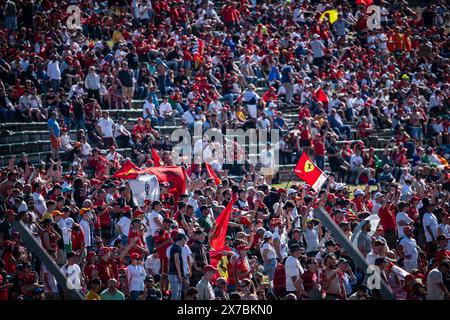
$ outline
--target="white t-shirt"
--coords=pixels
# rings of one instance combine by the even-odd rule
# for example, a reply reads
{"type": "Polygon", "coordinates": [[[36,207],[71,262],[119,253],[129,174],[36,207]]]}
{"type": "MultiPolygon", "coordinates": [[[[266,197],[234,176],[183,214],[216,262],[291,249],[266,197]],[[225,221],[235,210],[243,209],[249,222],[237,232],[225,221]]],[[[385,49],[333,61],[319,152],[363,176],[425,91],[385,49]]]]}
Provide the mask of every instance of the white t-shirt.
{"type": "Polygon", "coordinates": [[[160,273],[161,265],[161,261],[159,258],[155,258],[152,253],[152,255],[148,256],[146,260],[144,265],[145,265],[146,270],[151,270],[154,274],[158,274],[160,273]]]}
{"type": "Polygon", "coordinates": [[[402,245],[404,249],[405,255],[406,256],[411,256],[406,260],[412,260],[417,261],[418,257],[418,253],[417,246],[416,242],[414,238],[402,237],[404,238],[400,241],[400,245],[402,245]]]}
{"type": "Polygon", "coordinates": [[[84,235],[84,238],[85,244],[88,247],[92,246],[91,245],[91,235],[90,231],[89,222],[88,221],[83,219],[83,220],[80,221],[80,226],[83,231],[84,235]]]}
{"type": "Polygon", "coordinates": [[[380,208],[381,208],[381,204],[377,203],[374,199],[373,202],[372,215],[377,215],[380,208]]]}
{"type": "Polygon", "coordinates": [[[283,259],[287,257],[288,257],[287,244],[288,240],[284,232],[280,234],[278,230],[278,227],[276,227],[273,234],[273,239],[279,239],[280,243],[280,253],[283,259]]]}
{"type": "Polygon", "coordinates": [[[113,137],[113,127],[114,123],[112,119],[110,118],[105,119],[105,118],[102,117],[98,122],[98,124],[100,127],[102,132],[102,136],[105,138],[108,138],[113,137]]]}
{"type": "Polygon", "coordinates": [[[433,233],[434,239],[438,238],[437,237],[437,233],[438,221],[436,217],[433,213],[425,213],[423,217],[423,223],[424,231],[426,239],[426,242],[430,242],[433,241],[432,237],[428,231],[426,226],[430,226],[430,227],[433,233]]]}
{"type": "Polygon", "coordinates": [[[38,213],[42,216],[47,210],[47,209],[44,197],[39,193],[35,192],[33,193],[33,197],[35,201],[35,208],[38,213]]]}
{"type": "Polygon", "coordinates": [[[319,241],[317,227],[315,227],[312,229],[306,228],[304,234],[307,247],[306,248],[306,252],[317,251],[319,250],[319,241]]]}
{"type": "Polygon", "coordinates": [[[380,256],[376,254],[372,251],[371,251],[367,254],[366,259],[366,261],[368,265],[375,265],[375,260],[380,257],[380,256]]]}
{"type": "Polygon", "coordinates": [[[61,218],[57,223],[57,224],[61,231],[64,244],[65,245],[69,245],[70,241],[70,229],[68,229],[64,218],[61,218]]]}
{"type": "Polygon", "coordinates": [[[148,117],[149,115],[154,116],[156,115],[155,110],[156,112],[156,108],[154,103],[152,102],[146,101],[143,106],[143,115],[144,119],[148,117]]]}
{"type": "Polygon", "coordinates": [[[128,236],[131,222],[131,219],[127,217],[124,216],[120,218],[117,224],[118,225],[120,226],[122,233],[126,236],[128,236]]]}
{"type": "Polygon", "coordinates": [[[267,255],[267,260],[276,259],[276,252],[272,245],[271,246],[269,242],[265,242],[261,248],[260,247],[261,256],[263,256],[265,250],[269,250],[268,254],[267,255]]]}
{"type": "Polygon", "coordinates": [[[141,265],[133,265],[129,264],[127,268],[128,286],[130,292],[133,291],[144,291],[144,280],[146,276],[146,272],[144,267],[141,265]]]}
{"type": "Polygon", "coordinates": [[[159,227],[154,220],[156,217],[161,223],[163,222],[163,218],[162,215],[155,211],[151,211],[150,213],[145,213],[145,217],[147,230],[145,233],[145,237],[147,237],[151,235],[153,236],[155,233],[159,228],[159,227]]]}
{"type": "Polygon", "coordinates": [[[405,222],[409,224],[413,223],[414,221],[408,217],[408,215],[404,212],[398,212],[396,216],[396,221],[398,232],[398,237],[399,239],[403,237],[404,235],[404,230],[403,232],[404,226],[399,226],[399,222],[405,222]]]}
{"type": "Polygon", "coordinates": [[[289,291],[296,291],[296,288],[293,281],[292,282],[292,277],[300,277],[303,273],[304,271],[298,259],[292,256],[289,256],[286,260],[285,264],[286,284],[286,290],[289,291]]]}
{"type": "Polygon", "coordinates": [[[173,111],[171,106],[169,102],[165,103],[164,102],[159,105],[159,107],[160,115],[163,116],[166,114],[164,113],[169,113],[173,111]]]}
{"type": "Polygon", "coordinates": [[[443,276],[441,272],[436,268],[433,268],[429,273],[427,277],[427,300],[444,300],[444,294],[440,288],[437,284],[442,283],[443,283],[443,276]]]}

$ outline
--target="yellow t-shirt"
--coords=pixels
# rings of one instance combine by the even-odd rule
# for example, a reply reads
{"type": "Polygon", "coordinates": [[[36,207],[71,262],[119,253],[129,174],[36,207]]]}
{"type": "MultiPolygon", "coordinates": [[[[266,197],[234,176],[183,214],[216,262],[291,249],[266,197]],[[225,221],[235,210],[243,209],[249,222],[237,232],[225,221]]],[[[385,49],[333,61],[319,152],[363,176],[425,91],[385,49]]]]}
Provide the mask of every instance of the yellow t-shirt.
{"type": "Polygon", "coordinates": [[[98,294],[91,290],[90,289],[86,295],[86,300],[101,300],[100,296],[98,294]]]}

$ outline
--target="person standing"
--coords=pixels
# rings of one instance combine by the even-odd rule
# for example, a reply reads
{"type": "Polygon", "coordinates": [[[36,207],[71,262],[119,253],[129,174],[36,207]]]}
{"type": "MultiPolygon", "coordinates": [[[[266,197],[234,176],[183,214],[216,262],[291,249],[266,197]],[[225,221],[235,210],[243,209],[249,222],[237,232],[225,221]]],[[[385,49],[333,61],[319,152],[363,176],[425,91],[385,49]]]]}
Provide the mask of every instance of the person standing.
{"type": "Polygon", "coordinates": [[[216,268],[211,265],[207,265],[203,268],[204,274],[204,275],[201,280],[197,283],[196,288],[198,291],[198,300],[215,300],[215,296],[213,288],[210,282],[213,278],[217,270],[217,268],[216,268]]]}
{"type": "Polygon", "coordinates": [[[50,61],[47,66],[47,76],[50,82],[50,86],[55,92],[58,91],[60,85],[61,77],[61,72],[59,62],[57,59],[56,54],[52,54],[50,61]]]}
{"type": "Polygon", "coordinates": [[[144,267],[141,262],[142,262],[141,256],[137,253],[132,253],[130,256],[131,260],[131,264],[127,266],[127,271],[128,287],[130,294],[130,300],[138,300],[139,296],[141,296],[144,292],[144,280],[146,277],[146,272],[144,267]]]}
{"type": "Polygon", "coordinates": [[[292,293],[296,295],[298,299],[303,295],[302,279],[301,277],[304,272],[303,268],[300,263],[299,259],[301,255],[300,245],[296,244],[290,246],[290,254],[285,263],[286,281],[286,294],[292,293]]]}
{"type": "Polygon", "coordinates": [[[178,233],[175,239],[175,242],[170,250],[169,266],[168,275],[169,281],[171,288],[172,293],[171,300],[181,300],[182,285],[184,280],[184,270],[182,254],[182,248],[185,244],[186,240],[186,236],[182,233],[178,233]]]}
{"type": "Polygon", "coordinates": [[[418,268],[418,253],[416,241],[413,236],[413,228],[409,226],[403,227],[404,236],[400,240],[399,245],[403,246],[404,254],[404,269],[409,272],[413,270],[418,268]]]}
{"type": "Polygon", "coordinates": [[[57,116],[56,112],[52,112],[48,121],[48,127],[50,135],[50,140],[52,157],[54,161],[57,161],[59,157],[59,150],[61,146],[60,133],[60,128],[59,124],[57,120],[57,116]]]}
{"type": "Polygon", "coordinates": [[[108,148],[114,145],[115,145],[115,143],[113,135],[115,127],[115,123],[114,122],[109,116],[109,112],[107,111],[103,111],[102,114],[102,118],[100,118],[97,124],[100,130],[99,130],[102,136],[103,141],[104,145],[108,148]]]}
{"type": "Polygon", "coordinates": [[[435,268],[430,271],[427,277],[427,300],[442,300],[450,298],[449,292],[445,286],[443,280],[443,276],[449,271],[450,265],[448,260],[445,260],[440,263],[438,267],[435,268]]]}
{"type": "Polygon", "coordinates": [[[119,71],[117,79],[122,89],[122,94],[125,99],[127,99],[128,107],[128,109],[131,109],[132,105],[132,99],[134,92],[134,80],[135,82],[134,76],[132,71],[128,69],[128,63],[124,61],[122,64],[122,69],[119,71]]]}
{"type": "Polygon", "coordinates": [[[97,103],[101,103],[100,92],[100,78],[98,74],[97,74],[94,66],[90,66],[88,70],[88,74],[85,79],[85,86],[87,89],[87,99],[94,98],[97,100],[97,103]]]}

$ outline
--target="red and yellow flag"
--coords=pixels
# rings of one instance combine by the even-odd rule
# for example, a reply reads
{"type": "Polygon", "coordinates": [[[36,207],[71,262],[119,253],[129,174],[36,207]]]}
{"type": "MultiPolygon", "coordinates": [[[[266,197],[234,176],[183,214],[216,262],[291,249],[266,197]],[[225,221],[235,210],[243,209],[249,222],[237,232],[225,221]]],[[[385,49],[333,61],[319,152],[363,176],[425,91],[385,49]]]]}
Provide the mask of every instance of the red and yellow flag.
{"type": "Polygon", "coordinates": [[[303,152],[294,170],[295,174],[304,181],[315,190],[318,191],[326,180],[327,176],[317,167],[307,155],[307,154],[303,152]]]}

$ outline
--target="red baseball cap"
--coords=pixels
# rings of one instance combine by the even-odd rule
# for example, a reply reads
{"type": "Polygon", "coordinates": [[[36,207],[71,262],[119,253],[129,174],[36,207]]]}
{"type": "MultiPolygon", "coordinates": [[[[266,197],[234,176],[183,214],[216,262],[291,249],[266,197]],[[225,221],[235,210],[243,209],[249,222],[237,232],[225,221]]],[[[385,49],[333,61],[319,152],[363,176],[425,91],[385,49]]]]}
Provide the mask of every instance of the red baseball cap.
{"type": "Polygon", "coordinates": [[[249,250],[250,248],[251,247],[242,244],[240,246],[239,244],[236,248],[237,252],[244,250],[249,250]]]}
{"type": "Polygon", "coordinates": [[[420,201],[421,199],[421,198],[417,196],[413,196],[411,199],[411,201],[420,201]]]}
{"type": "Polygon", "coordinates": [[[286,193],[286,189],[284,188],[278,188],[277,192],[278,194],[285,193],[286,193]]]}
{"type": "Polygon", "coordinates": [[[252,225],[252,223],[246,216],[242,216],[240,219],[240,223],[246,225],[252,225]]]}
{"type": "Polygon", "coordinates": [[[123,209],[124,212],[131,212],[132,210],[133,209],[129,206],[124,206],[123,209]]]}
{"type": "Polygon", "coordinates": [[[206,265],[203,269],[204,272],[215,271],[217,271],[217,268],[213,267],[215,266],[210,265],[206,265]]]}
{"type": "Polygon", "coordinates": [[[141,255],[140,255],[137,253],[132,253],[130,256],[131,259],[140,259],[141,255]]]}
{"type": "Polygon", "coordinates": [[[110,252],[110,248],[108,247],[101,247],[100,250],[100,255],[102,256],[108,254],[110,252]]]}

